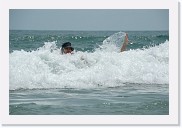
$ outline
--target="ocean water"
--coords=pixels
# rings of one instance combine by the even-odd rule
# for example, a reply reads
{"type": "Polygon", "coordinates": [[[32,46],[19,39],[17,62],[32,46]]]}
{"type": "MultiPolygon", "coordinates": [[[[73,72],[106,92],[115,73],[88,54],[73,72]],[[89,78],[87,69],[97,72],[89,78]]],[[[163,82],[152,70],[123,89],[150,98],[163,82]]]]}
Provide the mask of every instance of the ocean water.
{"type": "Polygon", "coordinates": [[[169,31],[127,31],[123,32],[113,31],[44,31],[10,30],[9,41],[9,114],[12,115],[168,115],[169,113],[169,31]],[[68,41],[70,41],[75,49],[74,54],[61,55],[60,50],[61,44],[68,41]],[[121,53],[119,52],[125,33],[128,33],[129,41],[126,51],[121,53]]]}

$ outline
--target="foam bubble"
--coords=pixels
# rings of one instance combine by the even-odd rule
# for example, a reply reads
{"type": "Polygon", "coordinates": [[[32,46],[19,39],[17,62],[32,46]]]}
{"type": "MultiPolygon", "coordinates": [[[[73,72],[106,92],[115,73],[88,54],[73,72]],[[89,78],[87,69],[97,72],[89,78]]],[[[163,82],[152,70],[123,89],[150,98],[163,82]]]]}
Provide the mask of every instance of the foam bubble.
{"type": "MultiPolygon", "coordinates": [[[[102,49],[98,49],[94,52],[91,53],[87,52],[82,52],[78,51],[71,55],[72,54],[60,55],[60,49],[58,49],[55,42],[48,42],[42,47],[41,47],[35,51],[29,52],[23,51],[23,50],[10,53],[10,90],[18,89],[22,88],[24,89],[43,88],[41,89],[50,88],[62,88],[66,87],[75,88],[84,88],[107,87],[111,87],[120,86],[126,83],[133,83],[156,84],[168,84],[169,80],[168,69],[169,65],[168,54],[168,46],[169,42],[167,41],[157,46],[146,49],[131,50],[120,53],[115,51],[115,47],[108,50],[106,47],[105,51],[102,49]]],[[[109,47],[109,44],[106,45],[109,47]]]]}

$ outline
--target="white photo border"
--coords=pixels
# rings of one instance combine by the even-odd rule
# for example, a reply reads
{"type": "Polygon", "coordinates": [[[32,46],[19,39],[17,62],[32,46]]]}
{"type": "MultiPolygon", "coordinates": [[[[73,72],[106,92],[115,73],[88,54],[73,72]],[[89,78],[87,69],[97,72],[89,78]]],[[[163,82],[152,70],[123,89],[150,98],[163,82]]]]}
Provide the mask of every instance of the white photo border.
{"type": "Polygon", "coordinates": [[[38,0],[40,1],[28,0],[23,1],[21,0],[2,0],[0,3],[0,18],[1,16],[0,25],[0,72],[0,87],[1,85],[0,93],[1,109],[1,113],[2,124],[10,125],[11,124],[19,124],[24,125],[28,124],[41,125],[179,125],[179,88],[179,75],[178,71],[179,65],[179,61],[178,34],[178,0],[156,0],[158,1],[150,0],[88,0],[38,0]],[[11,9],[169,9],[169,72],[169,115],[9,115],[9,10],[11,9]]]}

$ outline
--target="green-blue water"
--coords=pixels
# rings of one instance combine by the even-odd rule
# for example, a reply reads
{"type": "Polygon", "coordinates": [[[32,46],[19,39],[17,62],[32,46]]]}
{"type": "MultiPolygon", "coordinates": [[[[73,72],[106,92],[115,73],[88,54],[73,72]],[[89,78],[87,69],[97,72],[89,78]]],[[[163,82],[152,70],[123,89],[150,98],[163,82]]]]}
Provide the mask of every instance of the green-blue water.
{"type": "MultiPolygon", "coordinates": [[[[61,48],[61,44],[68,41],[72,42],[75,49],[79,51],[92,51],[100,45],[102,44],[103,40],[110,36],[119,31],[32,31],[10,30],[10,38],[9,36],[10,42],[10,53],[14,50],[20,50],[22,49],[28,51],[35,50],[40,47],[44,46],[44,42],[48,42],[57,41],[57,46],[61,48]]],[[[146,47],[156,45],[163,43],[167,40],[169,40],[169,35],[168,31],[130,31],[126,33],[130,34],[129,35],[129,39],[132,44],[128,45],[128,49],[134,49],[146,47]]]]}
{"type": "Polygon", "coordinates": [[[168,31],[128,31],[129,43],[125,52],[121,53],[117,52],[118,47],[114,44],[103,44],[103,40],[118,32],[112,31],[30,31],[26,31],[10,30],[10,48],[10,90],[9,111],[10,115],[169,115],[169,85],[168,66],[169,62],[168,53],[168,44],[169,36],[168,31]],[[61,55],[59,49],[62,43],[70,41],[75,49],[75,53],[72,55],[61,55]]]}

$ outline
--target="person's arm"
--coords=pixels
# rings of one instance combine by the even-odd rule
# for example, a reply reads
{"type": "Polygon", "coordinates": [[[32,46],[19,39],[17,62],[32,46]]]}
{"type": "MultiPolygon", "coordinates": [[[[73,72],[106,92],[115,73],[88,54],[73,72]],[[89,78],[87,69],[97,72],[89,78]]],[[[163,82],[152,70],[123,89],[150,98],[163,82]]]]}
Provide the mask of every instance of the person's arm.
{"type": "Polygon", "coordinates": [[[125,39],[120,51],[121,52],[125,51],[128,43],[128,34],[126,33],[125,39]]]}

